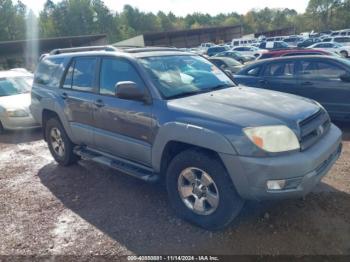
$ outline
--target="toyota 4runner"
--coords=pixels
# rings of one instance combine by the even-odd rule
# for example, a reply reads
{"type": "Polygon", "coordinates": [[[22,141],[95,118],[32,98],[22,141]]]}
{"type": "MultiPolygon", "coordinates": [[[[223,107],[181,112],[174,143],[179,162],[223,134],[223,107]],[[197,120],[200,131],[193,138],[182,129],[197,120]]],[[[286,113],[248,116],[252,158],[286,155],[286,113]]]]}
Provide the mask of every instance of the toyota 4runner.
{"type": "Polygon", "coordinates": [[[55,50],[43,57],[37,69],[32,90],[31,112],[37,121],[42,124],[44,136],[53,157],[59,164],[67,166],[74,163],[81,158],[95,161],[145,181],[155,181],[164,177],[170,203],[179,216],[202,227],[213,230],[226,226],[239,214],[245,199],[277,199],[303,196],[312,190],[337,160],[341,152],[341,131],[331,123],[328,114],[322,106],[315,101],[283,93],[234,85],[229,76],[203,57],[169,48],[131,48],[122,50],[109,47],[81,48],[55,50]]]}

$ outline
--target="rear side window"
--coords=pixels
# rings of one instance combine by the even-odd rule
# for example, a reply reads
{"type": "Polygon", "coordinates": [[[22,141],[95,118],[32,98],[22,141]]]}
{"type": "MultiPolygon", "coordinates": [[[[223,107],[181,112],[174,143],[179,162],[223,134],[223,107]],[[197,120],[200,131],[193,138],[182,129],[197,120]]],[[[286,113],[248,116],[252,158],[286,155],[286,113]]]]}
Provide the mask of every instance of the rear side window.
{"type": "Polygon", "coordinates": [[[302,64],[302,69],[301,74],[302,74],[304,78],[314,78],[312,77],[321,78],[339,78],[339,76],[346,73],[346,71],[337,65],[330,63],[326,62],[310,61],[303,61],[302,64]]]}
{"type": "Polygon", "coordinates": [[[58,88],[59,86],[60,80],[60,76],[58,76],[57,72],[60,67],[64,68],[63,67],[63,62],[64,58],[48,58],[41,61],[35,74],[34,81],[35,84],[47,85],[48,86],[58,88]]]}
{"type": "Polygon", "coordinates": [[[338,37],[333,40],[336,42],[341,43],[350,42],[350,37],[338,37]]]}
{"type": "Polygon", "coordinates": [[[83,58],[78,58],[73,61],[71,65],[66,74],[65,80],[63,86],[65,88],[71,88],[75,90],[86,92],[94,92],[94,82],[97,63],[97,58],[85,57],[83,58]]]}
{"type": "Polygon", "coordinates": [[[131,81],[136,83],[140,87],[144,86],[143,82],[136,70],[128,61],[121,59],[110,58],[106,58],[102,60],[100,79],[100,93],[106,95],[115,95],[115,87],[118,82],[125,81],[131,81]]]}

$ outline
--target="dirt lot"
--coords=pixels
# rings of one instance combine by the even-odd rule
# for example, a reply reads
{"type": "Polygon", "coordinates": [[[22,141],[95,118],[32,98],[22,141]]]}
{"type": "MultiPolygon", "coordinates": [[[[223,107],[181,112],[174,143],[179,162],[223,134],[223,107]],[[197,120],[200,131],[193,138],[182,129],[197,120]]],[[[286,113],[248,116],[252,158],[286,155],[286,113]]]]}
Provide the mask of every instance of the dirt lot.
{"type": "Polygon", "coordinates": [[[341,158],[321,184],[307,198],[277,202],[249,202],[234,225],[223,231],[213,233],[202,230],[176,218],[174,212],[169,208],[165,192],[161,186],[150,185],[91,162],[82,161],[77,165],[67,168],[60,167],[53,160],[45,144],[41,139],[41,131],[10,133],[0,136],[0,255],[37,255],[65,254],[78,255],[104,254],[113,255],[142,254],[309,254],[350,254],[350,126],[342,126],[344,133],[344,149],[341,158]]]}

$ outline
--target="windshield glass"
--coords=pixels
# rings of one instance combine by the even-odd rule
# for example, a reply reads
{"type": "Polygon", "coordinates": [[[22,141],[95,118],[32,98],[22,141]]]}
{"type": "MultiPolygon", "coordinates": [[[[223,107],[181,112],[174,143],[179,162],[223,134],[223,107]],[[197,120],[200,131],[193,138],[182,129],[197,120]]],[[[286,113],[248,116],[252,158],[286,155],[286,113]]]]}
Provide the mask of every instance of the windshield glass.
{"type": "Polygon", "coordinates": [[[148,58],[139,59],[150,75],[153,82],[165,99],[177,98],[200,93],[209,92],[217,89],[226,88],[234,85],[228,76],[215,66],[203,57],[197,56],[177,55],[175,56],[147,57],[148,58]]]}
{"type": "Polygon", "coordinates": [[[29,93],[30,91],[31,84],[32,78],[26,77],[15,77],[11,78],[0,78],[0,97],[8,96],[26,93],[29,93]]]}

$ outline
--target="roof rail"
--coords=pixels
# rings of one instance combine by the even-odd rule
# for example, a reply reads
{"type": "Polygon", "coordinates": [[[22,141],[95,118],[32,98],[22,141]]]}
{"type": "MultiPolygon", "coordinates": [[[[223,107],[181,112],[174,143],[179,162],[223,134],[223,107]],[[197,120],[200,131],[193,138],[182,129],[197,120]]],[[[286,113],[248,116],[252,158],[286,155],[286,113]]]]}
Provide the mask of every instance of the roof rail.
{"type": "Polygon", "coordinates": [[[108,45],[106,46],[91,46],[79,47],[65,48],[59,49],[55,49],[50,52],[50,55],[56,55],[66,53],[80,52],[91,51],[116,51],[120,50],[113,46],[108,45]]]}
{"type": "Polygon", "coordinates": [[[164,51],[182,51],[178,49],[173,47],[140,47],[138,48],[126,48],[122,51],[129,53],[136,53],[147,52],[164,51]]]}

